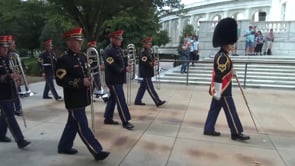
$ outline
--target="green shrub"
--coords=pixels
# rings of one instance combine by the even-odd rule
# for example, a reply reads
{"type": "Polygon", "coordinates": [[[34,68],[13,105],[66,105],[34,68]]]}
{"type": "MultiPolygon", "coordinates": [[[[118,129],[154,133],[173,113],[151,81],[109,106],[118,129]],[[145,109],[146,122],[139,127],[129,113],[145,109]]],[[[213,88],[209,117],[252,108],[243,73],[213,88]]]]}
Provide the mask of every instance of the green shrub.
{"type": "Polygon", "coordinates": [[[24,64],[24,70],[26,74],[27,75],[34,76],[38,76],[40,75],[38,63],[37,58],[33,57],[29,57],[31,58],[26,58],[22,59],[22,60],[24,64]]]}

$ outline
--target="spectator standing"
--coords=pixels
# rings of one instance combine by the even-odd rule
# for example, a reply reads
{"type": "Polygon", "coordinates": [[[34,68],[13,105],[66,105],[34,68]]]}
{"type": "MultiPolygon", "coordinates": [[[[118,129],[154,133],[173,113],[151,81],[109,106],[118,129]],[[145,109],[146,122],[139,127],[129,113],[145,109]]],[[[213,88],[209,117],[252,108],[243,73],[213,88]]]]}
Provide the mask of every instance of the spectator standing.
{"type": "Polygon", "coordinates": [[[259,32],[258,30],[257,35],[255,39],[256,43],[255,51],[255,55],[259,55],[258,54],[262,55],[262,49],[264,42],[264,38],[260,30],[259,32]]]}
{"type": "Polygon", "coordinates": [[[266,46],[265,53],[263,54],[272,55],[272,45],[274,41],[274,36],[273,29],[270,29],[270,30],[266,37],[266,46]]]}
{"type": "Polygon", "coordinates": [[[188,41],[187,37],[186,39],[185,37],[184,42],[181,48],[182,48],[182,53],[181,58],[182,62],[181,71],[180,71],[183,75],[183,73],[187,73],[187,67],[189,62],[187,61],[189,60],[190,48],[188,41]]]}
{"type": "Polygon", "coordinates": [[[198,38],[195,34],[192,38],[192,40],[190,50],[190,59],[192,62],[192,66],[194,66],[195,61],[199,60],[199,59],[198,55],[199,57],[198,51],[199,53],[199,45],[198,38]]]}
{"type": "Polygon", "coordinates": [[[244,36],[245,38],[246,36],[245,51],[245,55],[254,55],[254,49],[255,45],[254,44],[255,36],[255,32],[252,26],[249,26],[249,28],[246,32],[244,36]]]}

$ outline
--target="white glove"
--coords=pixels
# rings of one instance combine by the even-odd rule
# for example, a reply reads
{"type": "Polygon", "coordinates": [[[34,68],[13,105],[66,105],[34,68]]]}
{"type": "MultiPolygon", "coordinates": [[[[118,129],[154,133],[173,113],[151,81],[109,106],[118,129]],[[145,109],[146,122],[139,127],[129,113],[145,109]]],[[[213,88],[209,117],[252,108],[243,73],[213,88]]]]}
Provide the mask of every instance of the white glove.
{"type": "Polygon", "coordinates": [[[222,84],[217,82],[214,82],[215,90],[215,95],[214,93],[213,98],[219,101],[221,98],[222,88],[222,84]]]}

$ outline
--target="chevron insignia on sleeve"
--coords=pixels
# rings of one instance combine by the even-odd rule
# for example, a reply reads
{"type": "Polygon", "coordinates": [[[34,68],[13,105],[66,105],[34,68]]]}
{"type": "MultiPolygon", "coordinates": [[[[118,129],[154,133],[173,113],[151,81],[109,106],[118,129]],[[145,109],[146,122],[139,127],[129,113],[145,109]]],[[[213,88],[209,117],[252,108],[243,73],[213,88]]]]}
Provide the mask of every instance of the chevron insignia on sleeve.
{"type": "Polygon", "coordinates": [[[112,64],[114,61],[115,60],[111,57],[108,57],[106,60],[107,63],[112,64]]]}
{"type": "Polygon", "coordinates": [[[56,72],[56,74],[57,78],[62,79],[67,73],[68,72],[64,69],[58,69],[56,72]]]}

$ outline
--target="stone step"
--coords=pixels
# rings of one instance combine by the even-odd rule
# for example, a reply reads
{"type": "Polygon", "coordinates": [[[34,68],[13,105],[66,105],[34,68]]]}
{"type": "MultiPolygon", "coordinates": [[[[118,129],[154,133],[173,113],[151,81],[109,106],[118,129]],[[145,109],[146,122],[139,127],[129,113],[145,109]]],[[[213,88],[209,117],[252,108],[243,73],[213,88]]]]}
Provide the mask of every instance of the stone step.
{"type": "MultiPolygon", "coordinates": [[[[294,89],[295,91],[295,85],[293,84],[283,84],[285,85],[277,84],[273,84],[257,83],[248,83],[247,81],[246,86],[246,87],[251,88],[273,88],[290,89],[294,89]]],[[[188,84],[193,85],[208,85],[208,87],[209,89],[210,81],[189,81],[188,84]]],[[[186,84],[186,81],[184,80],[174,80],[176,81],[169,80],[165,80],[161,79],[160,82],[163,83],[173,83],[182,84],[186,84]]],[[[242,88],[244,86],[243,84],[243,80],[239,80],[241,84],[242,88]]],[[[233,81],[233,86],[238,86],[238,84],[233,81]]]]}
{"type": "MultiPolygon", "coordinates": [[[[245,62],[252,63],[247,65],[246,87],[254,87],[277,88],[282,88],[295,89],[295,64],[295,58],[278,58],[274,57],[270,58],[260,57],[232,57],[233,61],[239,62],[234,64],[234,68],[238,75],[240,81],[243,85],[244,81],[245,71],[246,67],[245,62]],[[266,64],[270,62],[272,64],[266,64]]],[[[160,82],[167,83],[191,84],[202,85],[209,85],[211,81],[211,77],[213,64],[212,59],[207,59],[195,64],[195,66],[189,66],[189,74],[181,74],[180,71],[181,66],[178,66],[166,71],[162,71],[160,77],[160,82]]],[[[233,80],[233,85],[237,86],[236,80],[233,80]]]]}
{"type": "MultiPolygon", "coordinates": [[[[272,68],[256,68],[248,67],[247,70],[247,75],[248,73],[255,74],[255,73],[262,74],[274,74],[272,75],[280,74],[278,75],[287,74],[294,75],[295,73],[295,69],[290,69],[272,68]]],[[[212,67],[208,68],[207,67],[201,68],[201,67],[199,68],[189,68],[189,74],[198,73],[212,73],[212,67]]],[[[235,71],[238,73],[243,73],[245,72],[245,68],[235,68],[235,71]]],[[[180,66],[179,69],[174,71],[175,73],[179,73],[180,71],[180,66]]]]}
{"type": "MultiPolygon", "coordinates": [[[[294,84],[295,86],[295,77],[271,77],[263,76],[259,75],[261,76],[247,76],[247,82],[258,82],[262,83],[265,82],[265,83],[269,82],[273,82],[287,84],[294,84]]],[[[188,77],[188,82],[189,81],[201,81],[206,80],[210,81],[211,79],[211,75],[197,75],[199,76],[192,77],[188,77]]],[[[187,78],[184,74],[184,76],[174,75],[170,75],[172,76],[160,77],[160,80],[165,80],[163,79],[170,80],[182,80],[186,81],[187,79],[187,78]]],[[[245,76],[241,75],[237,77],[240,79],[244,79],[244,77],[245,76]]]]}

